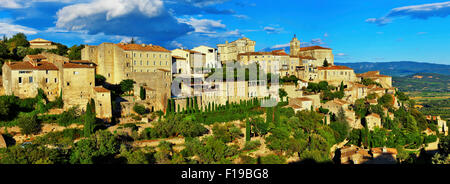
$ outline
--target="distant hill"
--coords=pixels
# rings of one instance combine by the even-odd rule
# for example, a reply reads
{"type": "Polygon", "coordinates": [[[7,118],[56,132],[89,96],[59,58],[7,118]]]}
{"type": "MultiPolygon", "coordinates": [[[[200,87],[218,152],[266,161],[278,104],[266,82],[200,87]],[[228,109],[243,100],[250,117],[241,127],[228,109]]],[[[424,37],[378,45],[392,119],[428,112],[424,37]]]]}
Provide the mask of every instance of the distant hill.
{"type": "Polygon", "coordinates": [[[354,69],[356,73],[363,73],[368,71],[372,71],[379,70],[381,74],[393,76],[405,76],[412,75],[418,73],[435,73],[439,74],[450,75],[450,65],[438,64],[426,63],[407,61],[400,61],[398,62],[372,62],[350,63],[335,63],[335,65],[342,65],[350,67],[354,69]]]}
{"type": "Polygon", "coordinates": [[[417,73],[417,74],[405,76],[403,77],[393,77],[393,86],[398,87],[401,91],[416,92],[443,92],[447,93],[450,92],[450,75],[446,75],[433,73],[417,73]]]}

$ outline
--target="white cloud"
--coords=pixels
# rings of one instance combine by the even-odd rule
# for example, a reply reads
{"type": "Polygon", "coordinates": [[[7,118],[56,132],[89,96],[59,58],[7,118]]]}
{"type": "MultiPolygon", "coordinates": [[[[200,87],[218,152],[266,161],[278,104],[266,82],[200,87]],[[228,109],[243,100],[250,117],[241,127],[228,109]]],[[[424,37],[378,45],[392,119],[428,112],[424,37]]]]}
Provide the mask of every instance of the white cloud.
{"type": "Polygon", "coordinates": [[[287,44],[281,44],[275,45],[269,48],[274,49],[283,48],[290,47],[290,43],[285,43],[287,44]]]}
{"type": "Polygon", "coordinates": [[[80,1],[84,1],[82,0],[0,0],[0,8],[15,9],[26,8],[30,7],[33,3],[50,2],[69,3],[69,2],[80,1]]]}
{"type": "Polygon", "coordinates": [[[67,6],[63,8],[56,13],[58,18],[56,24],[57,27],[68,27],[74,30],[83,29],[87,25],[71,25],[72,22],[80,18],[85,19],[95,15],[101,14],[106,16],[107,21],[117,17],[123,16],[131,13],[134,11],[138,11],[145,15],[149,17],[154,17],[160,15],[162,11],[163,7],[163,2],[160,0],[95,0],[90,3],[83,3],[67,6]]]}
{"type": "Polygon", "coordinates": [[[201,19],[197,19],[190,17],[192,18],[187,19],[179,18],[178,21],[184,23],[191,25],[195,30],[195,32],[200,33],[216,33],[216,31],[217,29],[222,30],[226,28],[226,25],[222,24],[220,20],[201,19]]]}
{"type": "Polygon", "coordinates": [[[280,33],[283,29],[281,28],[269,26],[267,26],[262,29],[267,32],[269,34],[276,34],[280,33]]]}
{"type": "Polygon", "coordinates": [[[1,34],[9,36],[13,35],[20,32],[26,34],[30,35],[37,34],[38,31],[32,28],[27,27],[19,25],[9,24],[11,23],[0,22],[0,34],[1,34]]]}
{"type": "Polygon", "coordinates": [[[135,37],[139,37],[145,42],[156,42],[159,44],[168,44],[176,38],[185,35],[195,29],[192,26],[178,21],[165,9],[162,0],[93,0],[92,2],[86,3],[80,3],[66,6],[57,12],[56,29],[63,29],[71,31],[86,31],[87,34],[95,35],[101,33],[106,35],[135,37]]]}
{"type": "Polygon", "coordinates": [[[233,15],[233,16],[239,19],[248,19],[250,18],[246,15],[238,14],[237,14],[233,15]]]}
{"type": "Polygon", "coordinates": [[[386,16],[379,18],[372,18],[366,19],[366,22],[370,23],[374,23],[380,26],[385,25],[392,22],[392,19],[398,17],[409,17],[415,19],[426,19],[430,17],[445,17],[449,15],[450,15],[450,1],[446,1],[448,2],[436,3],[424,4],[420,5],[406,6],[392,9],[386,16]]]}

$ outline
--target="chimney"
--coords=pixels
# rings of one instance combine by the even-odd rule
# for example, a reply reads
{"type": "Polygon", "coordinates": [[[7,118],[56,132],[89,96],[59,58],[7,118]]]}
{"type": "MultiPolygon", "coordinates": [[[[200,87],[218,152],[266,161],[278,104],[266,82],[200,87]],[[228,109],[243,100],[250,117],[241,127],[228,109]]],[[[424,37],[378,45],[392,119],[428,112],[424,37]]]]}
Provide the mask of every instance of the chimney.
{"type": "Polygon", "coordinates": [[[387,152],[387,148],[385,147],[384,146],[382,150],[384,154],[385,153],[387,152]]]}
{"type": "Polygon", "coordinates": [[[142,47],[146,47],[146,44],[142,44],[142,47]]]}

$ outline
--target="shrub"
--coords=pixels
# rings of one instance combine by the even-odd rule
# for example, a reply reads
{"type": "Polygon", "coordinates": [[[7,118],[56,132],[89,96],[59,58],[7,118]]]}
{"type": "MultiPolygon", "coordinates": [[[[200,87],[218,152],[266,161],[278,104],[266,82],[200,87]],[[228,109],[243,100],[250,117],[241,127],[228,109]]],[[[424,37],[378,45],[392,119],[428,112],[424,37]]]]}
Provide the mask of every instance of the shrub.
{"type": "Polygon", "coordinates": [[[254,140],[256,141],[250,141],[245,143],[245,147],[244,145],[243,151],[248,151],[253,150],[260,147],[261,145],[261,144],[259,140],[254,140]]]}
{"type": "Polygon", "coordinates": [[[28,114],[23,114],[19,117],[18,121],[18,125],[21,130],[22,133],[26,135],[29,135],[38,133],[40,130],[41,126],[37,119],[37,115],[34,113],[30,113],[28,114]]]}
{"type": "Polygon", "coordinates": [[[137,113],[141,115],[143,115],[147,113],[147,110],[144,106],[139,104],[135,104],[133,108],[133,110],[137,113]]]}

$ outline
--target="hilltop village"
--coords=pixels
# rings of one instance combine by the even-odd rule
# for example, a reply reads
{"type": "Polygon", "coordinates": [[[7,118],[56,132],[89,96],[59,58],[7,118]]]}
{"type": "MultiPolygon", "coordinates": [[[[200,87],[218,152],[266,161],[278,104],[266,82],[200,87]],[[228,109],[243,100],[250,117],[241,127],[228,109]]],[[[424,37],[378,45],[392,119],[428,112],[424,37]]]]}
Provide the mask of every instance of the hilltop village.
{"type": "MultiPolygon", "coordinates": [[[[333,49],[320,46],[303,47],[295,34],[290,43],[290,52],[279,50],[255,52],[256,41],[244,38],[220,44],[215,48],[202,45],[191,49],[181,48],[169,50],[159,45],[130,43],[103,43],[99,45],[86,45],[78,49],[79,57],[70,58],[64,53],[54,52],[61,46],[41,38],[29,41],[28,47],[40,52],[25,55],[21,61],[6,60],[2,66],[0,102],[4,108],[0,109],[0,148],[7,150],[0,153],[0,160],[11,163],[19,162],[17,156],[10,149],[29,149],[30,155],[36,147],[43,146],[50,154],[55,148],[71,150],[66,154],[59,153],[59,157],[67,158],[67,163],[116,163],[119,158],[125,158],[125,163],[288,163],[296,162],[365,163],[390,163],[415,162],[428,155],[433,162],[448,161],[447,154],[437,149],[441,139],[447,140],[448,129],[447,122],[437,117],[425,116],[415,109],[413,103],[407,96],[392,85],[392,77],[373,71],[358,74],[350,67],[334,65],[333,49]],[[82,146],[92,146],[93,156],[84,155],[82,146]],[[96,151],[101,145],[108,147],[107,153],[96,151]],[[146,159],[150,154],[156,161],[146,159]],[[267,106],[267,102],[277,102],[271,106],[267,106]],[[105,145],[100,140],[109,140],[105,145]],[[89,141],[98,143],[89,145],[89,141]]],[[[36,163],[59,163],[46,152],[36,163]]]]}

